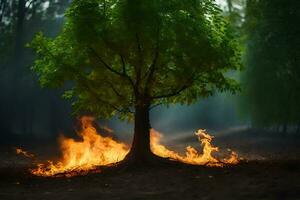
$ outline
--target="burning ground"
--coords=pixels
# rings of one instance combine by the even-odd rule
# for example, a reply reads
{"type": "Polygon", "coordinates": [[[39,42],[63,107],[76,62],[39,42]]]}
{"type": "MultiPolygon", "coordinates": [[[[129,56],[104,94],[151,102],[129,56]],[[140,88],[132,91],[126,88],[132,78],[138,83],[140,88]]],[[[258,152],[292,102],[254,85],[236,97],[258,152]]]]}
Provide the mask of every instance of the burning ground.
{"type": "MultiPolygon", "coordinates": [[[[16,155],[13,148],[4,148],[1,155],[0,180],[0,199],[181,199],[185,198],[190,199],[300,199],[300,186],[299,181],[300,175],[298,155],[296,150],[288,156],[282,153],[281,158],[278,153],[269,148],[268,139],[256,138],[252,141],[250,135],[258,137],[253,133],[231,133],[219,138],[214,138],[202,130],[196,132],[197,141],[195,137],[181,138],[167,142],[162,141],[162,135],[152,130],[151,143],[152,151],[158,155],[180,161],[187,164],[161,165],[153,167],[148,167],[141,169],[132,167],[120,170],[113,167],[98,167],[98,165],[109,165],[122,159],[128,151],[129,146],[110,137],[101,136],[92,125],[92,119],[82,118],[83,129],[77,134],[83,138],[79,141],[66,137],[61,137],[59,141],[62,152],[58,153],[60,159],[49,157],[54,154],[53,145],[31,148],[15,149],[20,155],[16,155]],[[252,153],[254,159],[238,161],[237,154],[241,157],[249,157],[252,153]],[[266,150],[277,157],[269,157],[257,150],[266,150]],[[231,151],[227,152],[228,147],[235,149],[237,153],[231,151]],[[191,143],[191,147],[181,148],[191,143]],[[177,153],[178,148],[185,152],[177,153]],[[250,150],[257,148],[256,152],[250,150]]],[[[274,137],[269,142],[275,142],[277,147],[281,145],[287,150],[298,144],[285,142],[281,139],[274,137]]]]}
{"type": "MultiPolygon", "coordinates": [[[[80,119],[81,125],[81,130],[77,132],[81,140],[79,141],[61,136],[59,140],[62,157],[57,161],[48,160],[47,162],[40,162],[35,155],[20,148],[16,148],[16,153],[32,159],[34,167],[28,171],[37,176],[51,177],[61,175],[72,176],[84,174],[103,166],[113,166],[117,163],[123,160],[130,150],[130,147],[124,143],[117,141],[111,137],[101,135],[94,126],[94,118],[92,117],[85,116],[80,119]]],[[[183,155],[175,151],[169,149],[161,143],[162,134],[152,129],[150,132],[150,146],[153,153],[162,158],[192,165],[202,165],[212,167],[223,167],[227,165],[234,165],[239,163],[239,159],[237,153],[228,149],[230,155],[224,158],[218,158],[213,154],[219,152],[219,148],[212,145],[213,136],[200,129],[195,133],[202,148],[202,152],[198,152],[198,150],[191,146],[187,146],[185,149],[185,154],[183,155]]]]}

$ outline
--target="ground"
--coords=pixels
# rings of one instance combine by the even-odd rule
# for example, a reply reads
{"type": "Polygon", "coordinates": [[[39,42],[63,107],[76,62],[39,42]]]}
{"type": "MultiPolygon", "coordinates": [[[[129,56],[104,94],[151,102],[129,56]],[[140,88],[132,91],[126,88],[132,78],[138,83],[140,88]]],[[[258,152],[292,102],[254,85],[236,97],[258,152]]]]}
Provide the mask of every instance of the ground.
{"type": "Polygon", "coordinates": [[[26,168],[15,167],[7,168],[2,168],[0,172],[0,200],[19,199],[26,200],[41,199],[58,200],[73,199],[71,200],[94,199],[110,200],[117,199],[159,199],[163,200],[168,199],[226,199],[230,200],[239,199],[271,199],[273,200],[300,199],[300,161],[253,161],[242,163],[236,166],[220,168],[215,168],[195,166],[184,166],[156,167],[141,169],[134,169],[117,171],[115,170],[105,170],[101,173],[92,173],[85,175],[68,178],[64,177],[52,178],[47,178],[35,177],[29,174],[26,168]]]}
{"type": "MultiPolygon", "coordinates": [[[[68,178],[67,177],[45,178],[38,177],[31,175],[28,171],[30,160],[15,155],[13,146],[1,147],[0,160],[0,200],[16,200],[20,199],[25,200],[65,200],[69,199],[76,200],[88,200],[99,199],[103,200],[126,199],[130,200],[135,199],[152,199],[164,200],[168,199],[189,200],[212,200],[216,199],[229,200],[241,200],[245,199],[254,200],[258,199],[277,200],[300,200],[300,164],[299,141],[298,137],[289,137],[288,141],[283,139],[288,137],[259,137],[254,134],[239,134],[239,137],[235,136],[216,138],[216,144],[223,148],[230,147],[238,152],[241,156],[251,158],[235,166],[231,166],[220,168],[215,168],[199,166],[176,165],[151,167],[139,169],[116,170],[112,169],[108,169],[104,170],[100,173],[90,173],[85,175],[68,178]]],[[[49,155],[53,155],[55,151],[43,145],[43,148],[31,149],[36,154],[44,152],[49,155]]],[[[190,139],[185,139],[177,143],[184,144],[188,144],[190,139]]],[[[173,140],[171,143],[176,144],[173,140]]]]}

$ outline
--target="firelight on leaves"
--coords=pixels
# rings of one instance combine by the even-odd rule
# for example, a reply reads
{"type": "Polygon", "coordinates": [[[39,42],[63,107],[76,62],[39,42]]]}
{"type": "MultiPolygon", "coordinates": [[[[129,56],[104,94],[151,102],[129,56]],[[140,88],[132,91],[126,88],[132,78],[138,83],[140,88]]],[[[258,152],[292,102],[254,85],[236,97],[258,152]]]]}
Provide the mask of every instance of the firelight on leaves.
{"type": "MultiPolygon", "coordinates": [[[[30,170],[32,174],[39,176],[55,176],[59,174],[68,174],[69,176],[81,174],[97,168],[97,166],[107,166],[123,160],[129,151],[130,147],[123,143],[117,141],[110,137],[105,137],[98,133],[96,129],[92,124],[94,119],[91,117],[82,117],[81,120],[82,130],[78,134],[82,139],[82,141],[75,141],[74,139],[63,137],[60,138],[60,145],[63,156],[59,162],[48,161],[43,163],[37,163],[35,168],[30,170]]],[[[205,130],[199,130],[196,133],[201,146],[203,149],[203,153],[199,153],[196,149],[190,146],[186,147],[185,156],[169,149],[160,143],[162,136],[160,133],[152,129],[150,135],[150,144],[152,152],[158,156],[194,165],[203,165],[221,167],[227,164],[236,164],[239,162],[237,154],[232,151],[229,158],[220,159],[213,156],[213,153],[219,151],[218,147],[215,147],[211,144],[213,137],[206,133],[205,130]]],[[[29,155],[30,159],[34,157],[34,155],[22,150],[21,148],[16,149],[18,154],[29,155]]]]}

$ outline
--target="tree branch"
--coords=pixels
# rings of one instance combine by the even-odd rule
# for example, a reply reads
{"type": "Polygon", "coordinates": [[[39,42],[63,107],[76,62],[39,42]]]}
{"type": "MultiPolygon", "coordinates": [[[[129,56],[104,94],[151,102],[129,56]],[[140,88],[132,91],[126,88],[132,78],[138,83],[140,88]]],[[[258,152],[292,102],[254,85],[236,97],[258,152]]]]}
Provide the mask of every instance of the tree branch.
{"type": "Polygon", "coordinates": [[[136,76],[136,86],[139,87],[139,84],[141,80],[141,70],[143,62],[142,53],[142,48],[140,43],[140,39],[139,38],[138,33],[136,33],[136,38],[137,46],[139,57],[139,63],[138,65],[140,66],[135,66],[136,76]]]}
{"type": "Polygon", "coordinates": [[[8,1],[4,0],[0,2],[0,9],[1,13],[0,17],[0,21],[1,23],[4,16],[6,10],[7,4],[7,2],[8,1]]]}
{"type": "Polygon", "coordinates": [[[149,74],[146,81],[146,88],[149,88],[149,85],[153,77],[155,70],[157,61],[159,54],[158,46],[156,49],[154,58],[152,64],[150,66],[149,70],[149,74]]]}
{"type": "Polygon", "coordinates": [[[179,88],[179,89],[171,91],[170,93],[154,96],[150,97],[153,99],[167,98],[170,97],[179,95],[181,92],[192,86],[195,79],[195,72],[197,71],[193,71],[190,75],[191,75],[190,77],[185,80],[187,80],[185,84],[181,85],[183,86],[179,88]]]}
{"type": "MultiPolygon", "coordinates": [[[[86,77],[80,74],[80,72],[77,72],[76,75],[79,75],[81,79],[84,83],[86,89],[89,90],[90,94],[92,94],[96,100],[107,105],[111,107],[120,113],[125,113],[130,112],[128,113],[133,113],[129,108],[123,109],[118,108],[117,106],[113,104],[108,101],[104,100],[101,98],[99,96],[92,88],[92,86],[91,88],[88,82],[90,81],[86,78],[86,77]]],[[[114,88],[113,90],[115,91],[114,88]]]]}
{"type": "MultiPolygon", "coordinates": [[[[71,72],[72,73],[74,73],[75,77],[77,76],[81,79],[83,84],[84,84],[85,88],[89,90],[89,91],[97,100],[98,101],[108,105],[119,112],[120,113],[126,113],[124,112],[134,113],[128,108],[123,110],[118,108],[118,107],[111,103],[100,98],[99,97],[97,93],[90,87],[89,82],[91,80],[89,80],[83,75],[79,72],[75,70],[67,64],[61,62],[61,64],[67,67],[71,72]]],[[[47,49],[47,51],[52,58],[55,59],[57,58],[47,49]]]]}
{"type": "Polygon", "coordinates": [[[127,75],[125,62],[123,57],[120,53],[120,56],[122,64],[123,74],[127,75]]]}
{"type": "MultiPolygon", "coordinates": [[[[127,73],[123,73],[127,71],[122,70],[124,71],[122,73],[114,69],[105,62],[98,54],[93,48],[89,47],[90,50],[103,65],[111,72],[115,74],[125,78],[129,81],[132,86],[134,91],[136,90],[136,89],[135,85],[133,81],[129,76],[127,73]]],[[[124,62],[124,59],[122,59],[122,62],[124,62]]],[[[125,68],[125,62],[123,67],[124,68],[124,66],[125,68]]]]}
{"type": "Polygon", "coordinates": [[[119,93],[121,92],[118,92],[116,88],[115,88],[111,82],[107,81],[106,82],[112,89],[117,96],[121,98],[126,98],[124,96],[119,93]]]}
{"type": "Polygon", "coordinates": [[[185,90],[191,86],[191,84],[187,84],[189,85],[184,85],[180,88],[177,90],[173,91],[169,93],[156,96],[155,96],[150,97],[153,99],[157,99],[166,98],[179,95],[181,92],[185,90]]]}
{"type": "Polygon", "coordinates": [[[114,69],[105,62],[93,48],[89,47],[90,50],[94,55],[103,65],[104,66],[110,71],[113,73],[117,74],[115,75],[123,76],[123,74],[114,69]]]}
{"type": "Polygon", "coordinates": [[[148,109],[151,110],[156,107],[164,104],[162,103],[158,103],[153,105],[148,109]]]}
{"type": "Polygon", "coordinates": [[[145,74],[145,78],[146,76],[147,77],[146,84],[145,90],[147,94],[149,91],[151,82],[153,79],[154,73],[156,69],[156,66],[159,55],[159,41],[160,37],[159,36],[160,30],[159,25],[157,31],[156,46],[154,56],[152,63],[150,66],[148,71],[145,74]],[[149,73],[148,78],[147,76],[149,70],[149,73]]]}

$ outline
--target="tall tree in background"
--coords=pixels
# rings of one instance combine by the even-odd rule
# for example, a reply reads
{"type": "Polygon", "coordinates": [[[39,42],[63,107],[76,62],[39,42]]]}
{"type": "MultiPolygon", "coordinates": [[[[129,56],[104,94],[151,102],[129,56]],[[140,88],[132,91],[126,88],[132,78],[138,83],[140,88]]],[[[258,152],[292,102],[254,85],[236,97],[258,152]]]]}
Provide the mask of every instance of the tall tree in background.
{"type": "Polygon", "coordinates": [[[246,0],[226,0],[226,5],[223,11],[226,18],[229,22],[230,26],[233,28],[235,33],[236,33],[236,37],[240,39],[241,45],[242,47],[243,43],[242,41],[243,39],[243,25],[245,14],[245,8],[246,0]]]}
{"type": "Polygon", "coordinates": [[[288,125],[299,125],[300,119],[300,56],[300,28],[299,24],[300,18],[300,1],[296,0],[285,1],[279,0],[258,0],[260,1],[247,0],[246,20],[245,25],[247,33],[247,58],[246,56],[247,69],[244,75],[245,103],[244,105],[250,114],[254,125],[259,126],[271,127],[278,125],[282,125],[282,129],[285,133],[288,125]]]}
{"type": "MultiPolygon", "coordinates": [[[[62,15],[65,9],[68,4],[69,0],[55,1],[57,0],[0,0],[0,68],[1,72],[0,79],[0,86],[2,95],[0,100],[1,124],[2,129],[4,129],[6,133],[31,134],[33,130],[33,116],[37,109],[36,107],[42,102],[47,102],[50,104],[55,95],[52,93],[51,98],[42,99],[46,94],[40,91],[36,83],[36,77],[33,76],[29,69],[33,59],[33,55],[30,50],[25,48],[25,44],[32,39],[35,32],[43,30],[50,36],[56,33],[52,30],[57,30],[62,20],[62,15]]],[[[47,112],[44,108],[39,112],[47,112]]],[[[58,118],[53,116],[53,119],[58,118]]]]}
{"type": "Polygon", "coordinates": [[[242,28],[244,19],[244,15],[246,0],[227,0],[227,9],[225,9],[225,15],[230,23],[232,27],[235,31],[241,38],[242,40],[243,33],[242,28]]]}
{"type": "Polygon", "coordinates": [[[215,90],[224,90],[236,91],[237,85],[235,81],[226,77],[224,73],[231,69],[236,70],[239,66],[239,54],[236,43],[227,25],[224,21],[220,10],[212,0],[180,0],[172,1],[158,0],[150,1],[128,0],[74,0],[66,15],[67,19],[62,32],[54,39],[45,38],[42,34],[37,35],[31,45],[36,51],[38,55],[34,68],[39,76],[42,86],[61,87],[67,82],[72,83],[72,88],[66,92],[65,96],[72,99],[75,111],[90,111],[99,116],[108,118],[117,114],[124,119],[134,117],[134,137],[131,150],[126,159],[143,163],[153,157],[150,148],[150,129],[149,112],[152,107],[159,104],[167,105],[173,103],[191,104],[200,98],[207,97],[215,90]]]}
{"type": "MultiPolygon", "coordinates": [[[[53,20],[64,12],[64,8],[68,5],[69,0],[58,1],[54,0],[1,0],[0,5],[0,33],[1,41],[0,45],[1,49],[1,57],[6,54],[6,58],[14,62],[18,62],[20,57],[25,50],[24,46],[31,36],[36,29],[42,29],[44,28],[41,22],[49,22],[53,20]],[[30,25],[34,25],[36,26],[27,27],[30,25]],[[10,49],[10,51],[6,50],[10,49]]],[[[1,59],[0,64],[4,66],[5,59],[1,59]]]]}

